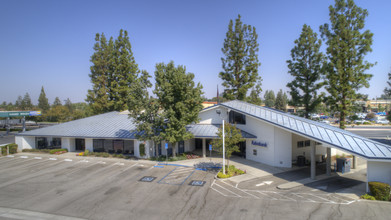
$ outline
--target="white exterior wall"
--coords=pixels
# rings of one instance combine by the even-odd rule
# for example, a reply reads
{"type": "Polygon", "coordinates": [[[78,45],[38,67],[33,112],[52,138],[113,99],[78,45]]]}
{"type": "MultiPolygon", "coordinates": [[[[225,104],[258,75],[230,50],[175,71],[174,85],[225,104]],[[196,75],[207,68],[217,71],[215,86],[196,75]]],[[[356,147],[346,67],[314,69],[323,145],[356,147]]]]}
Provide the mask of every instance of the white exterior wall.
{"type": "Polygon", "coordinates": [[[195,150],[195,139],[193,138],[194,139],[187,140],[183,143],[185,143],[185,152],[191,152],[195,150]]]}
{"type": "Polygon", "coordinates": [[[75,151],[75,139],[73,138],[61,138],[61,148],[65,148],[68,149],[68,152],[72,152],[75,151]]]}
{"type": "MultiPolygon", "coordinates": [[[[389,162],[383,162],[367,161],[367,182],[375,181],[380,182],[386,183],[391,185],[391,161],[389,162]]],[[[367,191],[369,191],[368,185],[367,187],[367,191]]]]}
{"type": "Polygon", "coordinates": [[[222,107],[218,107],[220,108],[214,108],[204,112],[199,113],[200,122],[197,124],[222,124],[222,119],[225,119],[223,120],[228,121],[228,116],[227,109],[222,107]],[[217,109],[220,109],[221,113],[219,116],[216,112],[217,109]]]}
{"type": "Polygon", "coordinates": [[[24,149],[34,149],[35,147],[35,137],[29,136],[15,136],[15,142],[18,146],[18,151],[22,151],[24,149]]]}
{"type": "Polygon", "coordinates": [[[246,159],[252,160],[274,166],[274,140],[275,142],[274,135],[274,126],[268,124],[252,117],[246,116],[246,124],[242,125],[238,124],[237,127],[242,130],[254,135],[257,136],[256,142],[266,142],[268,147],[263,147],[251,144],[251,140],[247,140],[246,145],[246,159]],[[255,157],[253,154],[253,149],[257,149],[257,154],[255,157]]]}
{"type": "MultiPolygon", "coordinates": [[[[292,134],[292,160],[297,160],[297,156],[302,155],[300,156],[304,156],[309,162],[311,159],[310,157],[311,153],[311,146],[297,147],[297,142],[302,141],[310,140],[311,141],[311,145],[314,144],[314,141],[307,138],[308,137],[304,137],[294,134],[292,134]]],[[[326,159],[327,150],[327,146],[321,145],[316,145],[316,152],[315,154],[319,156],[316,156],[317,162],[321,162],[321,159],[320,161],[322,154],[326,159]]]]}
{"type": "Polygon", "coordinates": [[[292,147],[291,149],[292,143],[292,133],[284,130],[277,127],[274,127],[274,166],[279,167],[292,167],[291,154],[292,156],[292,147]]]}
{"type": "Polygon", "coordinates": [[[85,141],[85,149],[91,152],[93,152],[93,139],[91,138],[86,138],[85,141]]]}
{"type": "Polygon", "coordinates": [[[140,157],[139,144],[141,143],[143,143],[138,140],[134,140],[134,156],[136,157],[140,157]]]}

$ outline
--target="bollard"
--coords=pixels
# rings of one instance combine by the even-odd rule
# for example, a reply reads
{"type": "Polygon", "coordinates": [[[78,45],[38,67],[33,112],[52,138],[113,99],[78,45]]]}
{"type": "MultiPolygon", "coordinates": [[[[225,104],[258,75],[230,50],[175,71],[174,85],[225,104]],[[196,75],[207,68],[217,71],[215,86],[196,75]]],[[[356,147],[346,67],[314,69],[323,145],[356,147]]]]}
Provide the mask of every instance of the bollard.
{"type": "Polygon", "coordinates": [[[7,155],[9,155],[9,146],[7,144],[7,155]]]}

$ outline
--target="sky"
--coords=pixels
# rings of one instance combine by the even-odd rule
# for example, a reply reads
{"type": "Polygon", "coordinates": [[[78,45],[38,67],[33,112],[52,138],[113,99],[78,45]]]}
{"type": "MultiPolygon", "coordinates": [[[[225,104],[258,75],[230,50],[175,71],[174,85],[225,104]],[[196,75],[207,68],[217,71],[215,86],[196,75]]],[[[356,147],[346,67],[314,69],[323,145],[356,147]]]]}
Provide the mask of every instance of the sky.
{"type": "MultiPolygon", "coordinates": [[[[319,26],[329,22],[329,6],[335,3],[331,0],[259,0],[255,1],[209,0],[188,0],[168,1],[164,0],[122,1],[117,0],[103,1],[80,0],[76,1],[0,0],[0,101],[15,102],[18,96],[28,92],[36,105],[42,85],[51,104],[57,96],[62,100],[69,98],[73,103],[85,101],[88,89],[93,88],[89,77],[95,34],[100,33],[117,38],[120,28],[129,31],[133,54],[140,69],[146,70],[153,76],[156,63],[174,61],[176,65],[185,65],[188,72],[195,73],[195,80],[203,85],[204,95],[209,98],[216,96],[217,84],[223,92],[222,81],[217,75],[222,71],[221,62],[222,54],[221,50],[230,19],[236,19],[240,13],[243,23],[254,26],[258,35],[260,68],[259,73],[263,80],[262,90],[287,91],[286,84],[293,79],[288,73],[286,61],[290,59],[290,52],[294,45],[294,40],[299,37],[303,24],[311,25],[312,29],[319,33],[319,26]]],[[[365,29],[369,29],[374,34],[372,47],[373,51],[366,56],[366,61],[378,63],[367,72],[373,74],[369,88],[360,90],[371,98],[381,95],[388,79],[387,75],[391,70],[391,13],[391,0],[354,0],[357,5],[368,10],[369,14],[366,20],[365,29]]]]}

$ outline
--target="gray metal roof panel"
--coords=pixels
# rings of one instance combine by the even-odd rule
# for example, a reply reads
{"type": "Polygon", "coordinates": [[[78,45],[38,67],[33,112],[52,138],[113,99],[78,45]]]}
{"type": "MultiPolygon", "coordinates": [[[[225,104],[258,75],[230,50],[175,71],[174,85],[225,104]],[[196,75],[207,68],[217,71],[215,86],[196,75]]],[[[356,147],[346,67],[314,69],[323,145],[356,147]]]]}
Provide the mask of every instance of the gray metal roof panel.
{"type": "Polygon", "coordinates": [[[49,136],[72,137],[79,137],[102,138],[108,138],[131,139],[136,139],[136,128],[132,121],[127,114],[119,114],[119,112],[111,112],[93,116],[56,125],[24,132],[18,135],[25,136],[49,136]]]}
{"type": "Polygon", "coordinates": [[[270,108],[258,106],[237,100],[235,100],[219,104],[220,105],[231,109],[254,117],[268,122],[286,129],[291,130],[300,134],[317,140],[361,156],[368,159],[372,159],[391,160],[391,146],[386,145],[360,136],[333,126],[300,117],[276,110],[270,108]]]}
{"type": "MultiPolygon", "coordinates": [[[[219,124],[192,124],[194,125],[190,125],[186,126],[187,130],[193,134],[196,138],[205,137],[211,137],[216,138],[218,137],[217,132],[221,125],[219,124]]],[[[242,130],[241,129],[242,137],[245,138],[253,139],[257,138],[256,136],[242,130]]]]}

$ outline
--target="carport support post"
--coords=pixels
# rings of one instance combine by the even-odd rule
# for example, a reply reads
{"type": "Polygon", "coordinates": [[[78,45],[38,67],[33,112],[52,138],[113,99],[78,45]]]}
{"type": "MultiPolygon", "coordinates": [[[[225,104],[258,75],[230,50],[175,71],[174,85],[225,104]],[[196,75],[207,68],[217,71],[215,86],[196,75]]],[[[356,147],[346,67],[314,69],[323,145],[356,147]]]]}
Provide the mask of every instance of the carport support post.
{"type": "Polygon", "coordinates": [[[206,140],[204,137],[202,140],[202,153],[204,159],[206,156],[206,140]]]}
{"type": "Polygon", "coordinates": [[[311,141],[311,179],[315,180],[316,172],[316,163],[315,159],[316,149],[315,142],[311,141]]]}
{"type": "Polygon", "coordinates": [[[353,155],[352,162],[352,167],[350,168],[355,169],[356,169],[357,163],[357,157],[353,155]]]}
{"type": "Polygon", "coordinates": [[[25,132],[26,130],[25,117],[24,115],[22,120],[23,128],[22,132],[25,132]]]}
{"type": "Polygon", "coordinates": [[[329,147],[327,147],[327,151],[326,166],[326,172],[327,176],[330,176],[331,174],[331,148],[329,147]]]}

